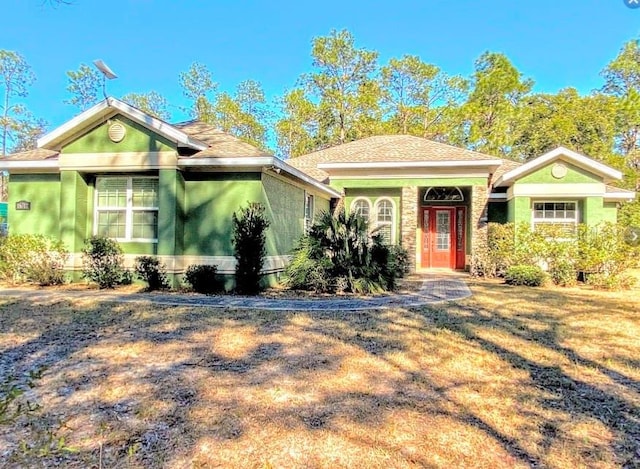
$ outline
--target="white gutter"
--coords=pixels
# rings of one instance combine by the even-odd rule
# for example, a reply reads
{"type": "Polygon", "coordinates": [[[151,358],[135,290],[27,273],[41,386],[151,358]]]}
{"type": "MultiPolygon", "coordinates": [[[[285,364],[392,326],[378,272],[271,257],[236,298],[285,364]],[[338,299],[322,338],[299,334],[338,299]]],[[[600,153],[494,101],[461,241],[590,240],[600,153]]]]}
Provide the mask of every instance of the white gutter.
{"type": "Polygon", "coordinates": [[[316,166],[320,169],[326,170],[336,169],[334,170],[345,169],[388,169],[411,168],[455,167],[488,167],[493,166],[497,167],[502,164],[502,160],[497,159],[493,160],[481,160],[467,161],[463,160],[435,161],[416,161],[404,162],[400,161],[394,162],[357,162],[335,163],[321,163],[316,166]]]}
{"type": "Polygon", "coordinates": [[[178,161],[178,167],[195,167],[193,168],[202,167],[235,168],[271,168],[285,172],[298,179],[303,181],[330,196],[334,198],[341,198],[341,193],[314,179],[298,169],[294,168],[278,158],[274,157],[204,157],[195,159],[181,158],[178,161]]]}

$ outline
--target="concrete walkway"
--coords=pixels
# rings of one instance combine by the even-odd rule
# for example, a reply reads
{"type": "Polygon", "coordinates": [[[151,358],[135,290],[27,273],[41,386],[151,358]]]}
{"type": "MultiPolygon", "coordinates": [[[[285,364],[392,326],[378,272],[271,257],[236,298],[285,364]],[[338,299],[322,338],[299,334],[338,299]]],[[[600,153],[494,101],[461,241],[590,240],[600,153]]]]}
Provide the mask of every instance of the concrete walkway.
{"type": "Polygon", "coordinates": [[[58,301],[66,299],[89,299],[97,301],[127,303],[141,302],[169,306],[197,306],[219,308],[255,309],[278,311],[327,311],[331,310],[354,311],[380,309],[416,307],[443,302],[462,299],[472,295],[462,276],[447,274],[427,274],[424,278],[421,288],[413,293],[393,294],[364,298],[342,297],[326,298],[307,298],[299,299],[237,296],[232,295],[212,296],[193,294],[165,293],[126,293],[110,290],[67,290],[19,288],[0,289],[0,295],[20,298],[31,301],[58,301]]]}

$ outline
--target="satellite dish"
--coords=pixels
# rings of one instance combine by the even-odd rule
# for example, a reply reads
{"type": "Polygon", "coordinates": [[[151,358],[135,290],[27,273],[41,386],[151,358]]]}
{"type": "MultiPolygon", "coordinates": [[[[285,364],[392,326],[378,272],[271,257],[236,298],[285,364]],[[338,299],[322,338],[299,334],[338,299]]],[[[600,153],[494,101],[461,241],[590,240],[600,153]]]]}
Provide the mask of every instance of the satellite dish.
{"type": "Polygon", "coordinates": [[[98,70],[102,73],[103,77],[103,82],[102,86],[103,90],[103,94],[106,100],[108,97],[106,91],[106,81],[107,79],[111,80],[117,78],[117,75],[100,59],[92,61],[98,70]]]}
{"type": "Polygon", "coordinates": [[[97,69],[103,74],[106,79],[113,79],[117,78],[117,75],[100,59],[98,59],[93,62],[97,69]]]}

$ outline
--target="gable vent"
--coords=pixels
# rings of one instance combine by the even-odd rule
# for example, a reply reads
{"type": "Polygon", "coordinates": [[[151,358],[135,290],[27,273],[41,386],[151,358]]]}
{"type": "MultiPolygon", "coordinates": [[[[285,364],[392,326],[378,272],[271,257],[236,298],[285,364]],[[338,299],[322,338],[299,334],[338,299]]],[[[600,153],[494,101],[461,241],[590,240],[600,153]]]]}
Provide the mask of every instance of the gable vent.
{"type": "Polygon", "coordinates": [[[121,142],[124,138],[126,134],[126,129],[121,123],[115,122],[109,126],[108,131],[108,135],[111,141],[115,143],[121,142]]]}

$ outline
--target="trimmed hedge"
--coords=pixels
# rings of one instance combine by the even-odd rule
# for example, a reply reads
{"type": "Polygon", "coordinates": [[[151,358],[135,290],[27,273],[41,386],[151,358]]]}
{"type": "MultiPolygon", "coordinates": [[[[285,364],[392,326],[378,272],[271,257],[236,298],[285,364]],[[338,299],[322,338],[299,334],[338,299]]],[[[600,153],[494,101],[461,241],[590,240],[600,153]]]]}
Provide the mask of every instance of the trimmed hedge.
{"type": "Polygon", "coordinates": [[[525,265],[517,265],[508,268],[505,274],[505,282],[510,285],[535,286],[533,287],[543,286],[547,280],[547,275],[539,266],[525,265]]]}
{"type": "Polygon", "coordinates": [[[217,277],[217,266],[213,265],[190,265],[185,272],[184,279],[187,284],[196,292],[206,294],[213,294],[221,292],[223,288],[222,284],[217,277]]]}

